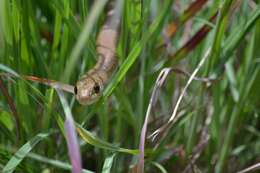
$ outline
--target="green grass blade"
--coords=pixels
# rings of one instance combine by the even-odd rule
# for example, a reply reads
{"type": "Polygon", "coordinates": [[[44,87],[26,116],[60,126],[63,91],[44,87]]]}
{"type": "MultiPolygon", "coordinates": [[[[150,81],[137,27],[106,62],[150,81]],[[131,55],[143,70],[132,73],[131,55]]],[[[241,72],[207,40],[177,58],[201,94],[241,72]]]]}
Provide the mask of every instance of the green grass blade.
{"type": "Polygon", "coordinates": [[[122,148],[119,147],[102,140],[93,135],[92,133],[86,130],[79,125],[77,125],[77,130],[82,139],[86,142],[96,147],[106,149],[111,151],[115,151],[125,153],[131,154],[135,155],[138,154],[138,150],[137,150],[122,148]]]}
{"type": "Polygon", "coordinates": [[[102,169],[102,173],[110,173],[111,171],[111,170],[113,163],[115,155],[115,154],[112,155],[106,158],[102,169]]]}
{"type": "Polygon", "coordinates": [[[230,36],[228,37],[226,42],[225,43],[223,47],[224,49],[224,55],[223,57],[225,58],[229,56],[233,53],[234,49],[237,48],[237,47],[241,41],[245,36],[251,29],[255,24],[258,19],[259,19],[260,15],[260,5],[258,5],[256,10],[253,11],[248,18],[249,19],[247,23],[245,24],[243,23],[239,26],[238,26],[236,30],[232,32],[230,36]]]}
{"type": "Polygon", "coordinates": [[[50,135],[52,133],[40,133],[23,145],[14,155],[8,162],[4,167],[3,169],[3,173],[12,173],[18,165],[26,156],[35,146],[37,144],[44,139],[50,135]]]}
{"type": "MultiPolygon", "coordinates": [[[[34,153],[29,153],[27,156],[27,157],[38,161],[42,163],[48,164],[53,166],[59,168],[66,170],[70,170],[70,171],[72,170],[72,166],[69,164],[61,161],[48,158],[42,156],[34,153]]],[[[84,169],[82,169],[82,173],[94,173],[94,172],[84,169]]]]}
{"type": "Polygon", "coordinates": [[[3,64],[0,64],[0,70],[5,71],[3,72],[9,73],[17,77],[19,77],[19,74],[13,70],[9,67],[3,64]]]}
{"type": "Polygon", "coordinates": [[[132,66],[137,59],[146,43],[149,41],[150,37],[157,33],[161,30],[161,26],[170,8],[172,1],[173,0],[167,0],[164,7],[165,9],[155,20],[151,25],[148,30],[148,31],[144,36],[141,41],[137,42],[129,54],[120,67],[118,71],[115,75],[112,80],[106,88],[104,92],[104,98],[106,99],[113,91],[116,87],[122,80],[125,76],[128,71],[132,66]]]}
{"type": "Polygon", "coordinates": [[[0,18],[1,18],[0,22],[2,22],[3,31],[4,35],[3,33],[5,39],[8,44],[12,44],[13,34],[13,30],[12,25],[9,24],[9,21],[12,21],[10,11],[10,2],[7,0],[1,0],[0,3],[0,18]]]}
{"type": "Polygon", "coordinates": [[[260,16],[260,5],[258,5],[257,9],[254,11],[252,13],[248,18],[249,18],[248,22],[244,23],[243,23],[236,28],[226,40],[223,47],[222,46],[223,51],[223,55],[219,61],[220,63],[218,63],[219,65],[218,70],[217,68],[218,73],[222,71],[219,69],[222,69],[224,62],[227,62],[236,48],[240,45],[239,44],[241,41],[246,35],[255,25],[260,16]],[[221,60],[222,62],[220,62],[221,60]]]}
{"type": "Polygon", "coordinates": [[[166,169],[160,164],[156,162],[152,162],[153,165],[160,170],[161,173],[168,173],[166,169]]]}
{"type": "Polygon", "coordinates": [[[214,34],[213,43],[212,48],[210,62],[211,60],[211,67],[215,64],[216,60],[216,58],[218,58],[220,54],[221,46],[222,41],[224,38],[225,31],[228,23],[229,11],[230,8],[233,0],[224,0],[224,3],[222,4],[220,4],[220,10],[219,15],[217,19],[217,22],[214,34]]]}
{"type": "Polygon", "coordinates": [[[97,1],[96,1],[92,8],[90,13],[84,25],[84,27],[78,38],[78,39],[73,49],[69,59],[68,59],[63,77],[63,81],[68,82],[71,75],[71,73],[75,66],[77,61],[79,58],[81,52],[85,46],[85,44],[88,39],[96,21],[97,21],[97,19],[105,5],[107,1],[108,0],[99,0],[97,1]]]}

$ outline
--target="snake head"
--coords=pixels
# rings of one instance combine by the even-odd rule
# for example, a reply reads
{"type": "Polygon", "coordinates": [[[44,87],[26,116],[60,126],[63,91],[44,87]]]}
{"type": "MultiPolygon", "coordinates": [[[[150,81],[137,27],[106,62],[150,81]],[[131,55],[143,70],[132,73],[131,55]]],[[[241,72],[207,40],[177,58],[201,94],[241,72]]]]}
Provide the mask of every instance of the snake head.
{"type": "Polygon", "coordinates": [[[94,75],[90,76],[87,75],[79,80],[76,85],[74,89],[74,92],[79,103],[83,105],[89,105],[95,102],[101,97],[103,90],[104,87],[103,86],[102,80],[94,75]]]}

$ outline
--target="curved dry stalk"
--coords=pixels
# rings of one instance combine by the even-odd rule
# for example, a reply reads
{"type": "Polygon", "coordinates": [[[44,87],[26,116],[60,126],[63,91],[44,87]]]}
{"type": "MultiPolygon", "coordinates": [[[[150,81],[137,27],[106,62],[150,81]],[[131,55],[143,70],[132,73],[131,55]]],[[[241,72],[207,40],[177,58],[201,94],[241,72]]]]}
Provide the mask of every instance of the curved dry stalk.
{"type": "Polygon", "coordinates": [[[171,71],[173,69],[169,68],[164,68],[160,73],[158,76],[154,87],[152,93],[147,110],[144,123],[141,132],[139,148],[140,153],[139,156],[139,161],[137,167],[137,172],[139,173],[143,173],[144,171],[144,156],[145,140],[147,128],[148,122],[150,115],[152,106],[156,103],[158,94],[159,88],[161,88],[166,78],[171,71]]]}
{"type": "Polygon", "coordinates": [[[181,94],[178,99],[172,114],[170,118],[167,123],[152,133],[149,137],[153,140],[162,132],[169,128],[172,124],[171,124],[175,118],[177,114],[178,109],[184,95],[185,94],[188,87],[194,79],[195,76],[206,60],[209,57],[211,48],[208,48],[208,49],[196,68],[190,77],[185,86],[181,94]]]}
{"type": "MultiPolygon", "coordinates": [[[[144,158],[145,140],[146,134],[148,123],[148,122],[151,112],[152,107],[154,106],[157,101],[159,93],[159,90],[163,85],[168,75],[173,71],[184,75],[186,76],[190,76],[190,78],[186,87],[186,89],[183,90],[182,94],[183,96],[185,92],[188,86],[191,82],[191,81],[195,79],[200,80],[204,82],[210,82],[211,80],[207,78],[201,78],[195,77],[196,74],[205,61],[209,54],[210,50],[211,49],[208,49],[204,58],[203,58],[198,66],[195,70],[191,75],[191,77],[189,73],[177,68],[166,68],[162,69],[157,78],[150,99],[148,107],[146,112],[145,119],[141,132],[139,148],[140,153],[139,156],[139,161],[137,167],[137,171],[138,173],[142,173],[144,170],[144,158]]],[[[164,126],[159,130],[163,131],[168,128],[169,123],[173,120],[169,119],[172,120],[170,121],[164,126]]],[[[173,119],[175,117],[177,110],[178,107],[182,98],[179,98],[178,103],[177,101],[178,106],[176,108],[173,119]]]]}
{"type": "Polygon", "coordinates": [[[256,163],[258,164],[255,164],[247,168],[237,172],[238,173],[244,173],[258,170],[260,169],[260,163],[256,163]]]}

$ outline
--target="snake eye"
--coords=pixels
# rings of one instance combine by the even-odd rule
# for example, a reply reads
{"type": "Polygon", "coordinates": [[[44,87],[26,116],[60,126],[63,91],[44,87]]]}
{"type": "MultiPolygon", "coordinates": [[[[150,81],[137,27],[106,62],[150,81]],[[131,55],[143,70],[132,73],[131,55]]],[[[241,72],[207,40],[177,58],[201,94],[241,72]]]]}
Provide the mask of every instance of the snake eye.
{"type": "Polygon", "coordinates": [[[75,86],[74,89],[74,94],[77,95],[77,86],[75,86]]]}
{"type": "Polygon", "coordinates": [[[94,93],[97,94],[100,92],[100,86],[99,85],[95,85],[93,89],[94,89],[94,93]]]}

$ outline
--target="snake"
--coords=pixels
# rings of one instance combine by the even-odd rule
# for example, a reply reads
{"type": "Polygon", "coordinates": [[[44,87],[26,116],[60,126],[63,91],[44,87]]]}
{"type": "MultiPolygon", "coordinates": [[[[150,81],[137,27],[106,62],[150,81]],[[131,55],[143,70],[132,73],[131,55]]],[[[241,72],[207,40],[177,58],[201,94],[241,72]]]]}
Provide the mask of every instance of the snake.
{"type": "Polygon", "coordinates": [[[25,75],[20,75],[13,73],[0,73],[0,76],[13,77],[23,78],[23,79],[41,83],[50,86],[54,88],[63,90],[70,93],[74,94],[76,99],[80,104],[85,105],[89,105],[97,101],[102,95],[104,89],[116,68],[118,63],[115,52],[116,52],[116,47],[118,36],[118,28],[120,21],[121,0],[117,0],[116,2],[115,8],[108,11],[107,15],[107,19],[105,23],[101,28],[98,34],[96,41],[97,62],[93,68],[92,68],[86,73],[76,82],[75,86],[67,84],[61,83],[61,82],[44,78],[40,78],[35,76],[25,75]]]}
{"type": "Polygon", "coordinates": [[[74,88],[74,92],[76,99],[80,104],[85,105],[89,105],[97,101],[102,95],[104,89],[116,68],[118,63],[115,52],[116,51],[116,47],[118,36],[118,29],[120,18],[119,10],[113,9],[107,13],[107,19],[105,23],[102,27],[97,37],[96,42],[97,61],[94,67],[92,68],[79,79],[76,83],[74,88]]]}

